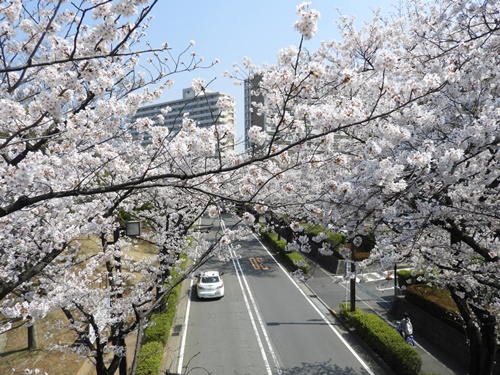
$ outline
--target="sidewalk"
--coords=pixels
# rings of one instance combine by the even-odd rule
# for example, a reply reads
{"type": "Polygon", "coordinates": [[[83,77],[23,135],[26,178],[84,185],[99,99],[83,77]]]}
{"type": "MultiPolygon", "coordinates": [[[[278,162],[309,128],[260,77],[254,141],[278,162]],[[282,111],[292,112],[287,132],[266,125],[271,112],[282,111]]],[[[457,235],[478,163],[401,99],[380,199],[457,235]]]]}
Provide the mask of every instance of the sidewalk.
{"type": "MultiPolygon", "coordinates": [[[[373,274],[371,281],[369,277],[362,283],[356,283],[356,306],[365,311],[375,313],[390,323],[396,319],[390,315],[390,309],[395,298],[394,293],[394,288],[388,283],[387,287],[382,289],[377,289],[376,285],[376,280],[383,280],[384,276],[373,274]]],[[[316,269],[312,277],[304,283],[311,291],[332,314],[336,316],[340,303],[346,301],[347,292],[346,283],[342,283],[336,282],[335,276],[321,269],[316,269]]],[[[416,337],[416,344],[415,348],[420,355],[423,361],[422,370],[422,374],[457,375],[467,375],[467,369],[461,368],[451,359],[446,357],[440,350],[424,340],[420,337],[416,337]]]]}

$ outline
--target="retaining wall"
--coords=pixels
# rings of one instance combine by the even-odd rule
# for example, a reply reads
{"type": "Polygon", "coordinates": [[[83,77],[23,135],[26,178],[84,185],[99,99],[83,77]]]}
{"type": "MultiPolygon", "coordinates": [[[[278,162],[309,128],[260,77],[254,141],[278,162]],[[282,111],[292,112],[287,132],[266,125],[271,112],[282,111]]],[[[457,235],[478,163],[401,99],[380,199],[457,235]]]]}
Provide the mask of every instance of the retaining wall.
{"type": "MultiPolygon", "coordinates": [[[[394,302],[391,309],[391,315],[397,317],[402,317],[404,312],[408,313],[413,323],[415,339],[418,341],[418,337],[421,337],[438,347],[448,356],[456,361],[462,366],[468,369],[469,361],[469,348],[466,335],[447,325],[418,307],[408,302],[403,298],[397,298],[394,302]]],[[[497,365],[494,374],[500,375],[500,352],[498,352],[496,358],[497,365]]]]}

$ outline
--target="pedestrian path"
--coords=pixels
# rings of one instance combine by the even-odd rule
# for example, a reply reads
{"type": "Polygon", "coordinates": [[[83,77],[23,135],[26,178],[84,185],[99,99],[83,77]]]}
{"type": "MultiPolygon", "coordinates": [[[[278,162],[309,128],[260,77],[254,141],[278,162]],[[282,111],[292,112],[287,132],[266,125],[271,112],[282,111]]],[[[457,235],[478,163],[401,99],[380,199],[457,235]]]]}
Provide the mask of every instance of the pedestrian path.
{"type": "MultiPolygon", "coordinates": [[[[365,311],[375,313],[392,325],[393,319],[390,314],[390,309],[395,298],[397,298],[394,292],[394,285],[393,280],[386,280],[387,275],[379,273],[369,273],[358,276],[356,284],[356,306],[365,311]]],[[[322,269],[316,269],[312,277],[304,283],[311,291],[327,308],[334,315],[336,315],[341,303],[349,299],[349,282],[344,281],[343,277],[330,274],[322,269]]],[[[444,375],[467,375],[466,369],[460,368],[435,347],[423,339],[418,338],[415,349],[419,352],[423,362],[422,369],[423,374],[444,375]]]]}
{"type": "MultiPolygon", "coordinates": [[[[356,276],[356,279],[357,283],[373,282],[386,280],[388,282],[392,280],[392,275],[391,273],[385,274],[383,274],[375,272],[370,272],[362,274],[356,276]]],[[[335,283],[340,283],[344,282],[344,276],[336,275],[332,275],[331,278],[335,283]]]]}

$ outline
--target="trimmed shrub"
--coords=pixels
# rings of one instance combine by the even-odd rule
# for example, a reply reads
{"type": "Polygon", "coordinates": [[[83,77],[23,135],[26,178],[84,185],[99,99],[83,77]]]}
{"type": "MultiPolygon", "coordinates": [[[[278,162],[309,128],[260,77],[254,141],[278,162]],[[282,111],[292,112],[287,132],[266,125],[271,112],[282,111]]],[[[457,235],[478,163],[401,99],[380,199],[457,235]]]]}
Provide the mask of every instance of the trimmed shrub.
{"type": "Polygon", "coordinates": [[[296,251],[291,251],[293,252],[288,252],[284,254],[284,256],[288,263],[295,269],[299,269],[303,271],[304,273],[308,273],[310,269],[310,267],[303,256],[298,252],[296,251]]]}
{"type": "Polygon", "coordinates": [[[384,361],[395,373],[403,375],[420,375],[422,364],[422,360],[414,348],[408,345],[397,331],[377,315],[364,312],[357,308],[354,312],[349,311],[349,303],[343,303],[339,314],[341,319],[353,327],[356,334],[380,356],[384,361]]]}
{"type": "Polygon", "coordinates": [[[421,284],[425,284],[428,283],[428,280],[418,280],[418,278],[423,276],[424,275],[423,271],[419,272],[416,276],[412,275],[413,270],[399,270],[398,272],[397,270],[398,286],[401,288],[405,287],[405,288],[411,285],[421,284]]]}
{"type": "Polygon", "coordinates": [[[157,375],[161,365],[163,353],[163,343],[156,341],[152,341],[144,344],[141,349],[138,359],[138,364],[137,368],[136,375],[157,375]]]}
{"type": "Polygon", "coordinates": [[[286,250],[287,241],[283,238],[279,239],[277,234],[272,232],[268,232],[262,231],[261,234],[268,244],[283,257],[288,264],[294,269],[301,269],[305,273],[309,272],[310,268],[305,259],[300,253],[296,251],[288,252],[286,250]]]}
{"type": "Polygon", "coordinates": [[[311,237],[317,236],[322,232],[326,234],[327,236],[326,240],[330,245],[334,246],[338,244],[342,244],[346,242],[346,240],[345,236],[339,233],[335,233],[330,231],[319,225],[309,225],[305,224],[304,226],[307,232],[311,237]]]}
{"type": "Polygon", "coordinates": [[[175,318],[176,309],[170,306],[175,306],[178,299],[179,292],[178,288],[174,288],[174,289],[167,300],[167,306],[169,306],[165,312],[161,314],[154,314],[151,319],[151,324],[145,332],[144,337],[145,342],[151,342],[156,341],[160,342],[164,345],[167,343],[171,327],[172,327],[174,318],[175,318]]]}
{"type": "Polygon", "coordinates": [[[283,238],[278,239],[278,235],[276,233],[272,232],[263,232],[262,235],[269,243],[271,247],[275,250],[280,253],[286,253],[286,249],[287,241],[283,238]]]}
{"type": "MultiPolygon", "coordinates": [[[[328,243],[333,252],[335,257],[339,259],[345,259],[340,253],[338,249],[347,243],[347,240],[344,234],[339,233],[335,233],[330,231],[319,225],[302,224],[305,228],[308,235],[311,239],[317,236],[322,232],[326,234],[327,236],[324,242],[328,243]]],[[[362,236],[363,241],[361,246],[356,249],[355,256],[355,261],[361,261],[366,259],[369,257],[371,249],[373,249],[375,243],[373,237],[374,236],[362,236]]]]}
{"type": "MultiPolygon", "coordinates": [[[[177,303],[180,293],[181,285],[177,285],[169,294],[166,301],[167,309],[164,313],[152,315],[151,320],[152,324],[147,328],[144,334],[144,342],[141,348],[138,359],[137,375],[157,375],[160,369],[163,355],[163,349],[168,340],[175,316],[177,303]]],[[[185,268],[187,258],[183,253],[179,256],[184,259],[181,268],[185,268]]],[[[179,276],[173,269],[172,274],[173,280],[177,279],[179,276]]]]}

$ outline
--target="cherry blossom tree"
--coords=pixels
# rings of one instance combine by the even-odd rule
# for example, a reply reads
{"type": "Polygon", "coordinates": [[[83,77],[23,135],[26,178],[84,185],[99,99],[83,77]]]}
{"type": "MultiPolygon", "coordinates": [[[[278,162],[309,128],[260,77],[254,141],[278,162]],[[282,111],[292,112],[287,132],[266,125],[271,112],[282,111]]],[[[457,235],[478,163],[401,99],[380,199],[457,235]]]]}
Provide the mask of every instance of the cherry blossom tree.
{"type": "MultiPolygon", "coordinates": [[[[0,6],[0,177],[2,182],[0,186],[0,312],[3,318],[13,321],[20,318],[33,323],[55,309],[62,309],[68,320],[62,323],[77,333],[80,344],[69,348],[93,359],[98,374],[112,374],[125,363],[125,338],[133,331],[142,332],[154,310],[161,307],[164,298],[176,284],[169,273],[178,266],[180,250],[192,257],[193,265],[176,283],[187,277],[212,256],[228,259],[227,244],[241,235],[238,230],[225,230],[210,242],[200,233],[190,233],[191,243],[186,240],[187,232],[204,213],[215,218],[222,208],[229,209],[254,197],[245,167],[269,157],[254,160],[246,155],[237,155],[232,148],[235,127],[223,125],[201,128],[189,116],[179,119],[179,130],[153,126],[156,119],[131,120],[140,106],[158,99],[164,89],[172,84],[170,77],[176,73],[211,67],[191,52],[194,42],[176,56],[166,44],[156,49],[143,40],[155,1],[129,0],[64,2],[10,0],[0,6]],[[149,230],[143,237],[159,249],[151,257],[135,260],[126,252],[134,244],[119,234],[124,214],[143,221],[149,230]],[[81,245],[85,238],[94,241],[96,249],[90,251],[81,245]],[[141,141],[147,134],[150,144],[142,147],[141,141]]],[[[195,79],[193,86],[199,96],[204,94],[206,83],[195,79]]],[[[223,111],[234,103],[223,101],[218,106],[223,111]]],[[[8,321],[1,331],[12,325],[8,321]]],[[[251,223],[250,215],[243,219],[251,223]]]]}
{"type": "Polygon", "coordinates": [[[255,150],[262,155],[280,154],[274,161],[278,174],[268,167],[260,169],[259,178],[265,181],[258,196],[274,198],[265,203],[271,207],[278,205],[290,217],[345,229],[351,238],[361,234],[374,234],[377,244],[368,263],[380,262],[384,269],[399,261],[411,262],[417,272],[422,269],[428,278],[449,289],[460,311],[470,346],[470,374],[492,374],[498,341],[500,241],[499,220],[499,96],[500,4],[496,1],[442,1],[413,1],[399,5],[389,17],[375,12],[373,21],[356,30],[354,19],[340,17],[339,25],[343,41],[323,41],[315,52],[306,51],[306,41],[314,36],[319,15],[304,2],[297,9],[300,19],[295,26],[303,36],[300,44],[279,51],[277,65],[257,67],[248,59],[244,65],[252,74],[260,76],[260,87],[255,91],[264,96],[264,101],[256,104],[256,111],[265,116],[269,127],[275,130],[267,144],[258,129],[253,129],[255,150]]]}
{"type": "MultiPolygon", "coordinates": [[[[82,1],[75,3],[60,1],[27,1],[11,0],[0,5],[0,179],[0,279],[0,311],[4,318],[36,321],[53,309],[62,309],[83,344],[76,349],[93,356],[98,374],[114,373],[124,357],[124,338],[139,325],[144,325],[155,308],[172,287],[169,276],[170,268],[176,267],[178,251],[186,248],[186,230],[208,205],[202,189],[211,190],[216,178],[210,176],[222,169],[222,160],[214,158],[215,151],[222,152],[234,138],[234,129],[222,126],[200,129],[187,117],[181,120],[182,129],[176,135],[146,119],[130,122],[138,107],[159,98],[163,89],[173,84],[169,77],[176,73],[211,67],[191,52],[194,42],[176,56],[166,44],[156,49],[143,40],[151,12],[157,1],[82,1]],[[148,239],[160,249],[152,258],[135,261],[124,253],[131,244],[125,238],[110,240],[120,229],[119,214],[136,210],[145,215],[155,235],[148,239]],[[83,251],[78,240],[83,238],[95,238],[100,250],[90,254],[83,251]],[[147,132],[151,137],[151,146],[141,147],[141,139],[147,132]],[[154,207],[159,196],[165,201],[163,207],[154,207]],[[190,179],[195,188],[190,192],[186,183],[190,179]],[[148,202],[154,206],[148,211],[143,208],[148,202]],[[168,225],[163,216],[168,208],[168,225]],[[199,192],[200,198],[193,198],[193,192],[199,192]]],[[[217,253],[216,243],[206,245],[200,238],[196,245],[202,256],[193,269],[211,254],[217,253]]],[[[229,171],[239,163],[236,158],[229,171]]]]}
{"type": "MultiPolygon", "coordinates": [[[[373,21],[357,31],[353,20],[343,17],[338,21],[343,41],[323,42],[315,52],[306,51],[307,41],[314,37],[320,15],[306,3],[298,5],[295,29],[303,35],[300,44],[279,51],[277,65],[258,67],[245,59],[244,68],[262,77],[259,91],[266,100],[254,109],[266,116],[270,131],[252,128],[249,135],[254,147],[247,153],[237,154],[230,146],[235,130],[225,126],[200,127],[188,116],[179,120],[179,131],[154,126],[153,119],[130,121],[139,106],[157,100],[175,72],[206,67],[188,48],[175,58],[167,44],[155,49],[142,40],[156,1],[127,0],[78,2],[9,0],[0,7],[0,238],[0,313],[12,319],[25,316],[36,320],[55,308],[64,310],[71,328],[79,334],[81,354],[93,356],[98,374],[112,374],[123,362],[125,337],[133,330],[143,330],[154,308],[160,308],[164,296],[175,286],[169,273],[178,266],[181,248],[195,263],[182,277],[186,277],[211,256],[228,257],[227,244],[245,234],[237,230],[224,230],[211,242],[200,232],[189,233],[194,242],[187,243],[187,231],[204,215],[216,217],[221,210],[248,204],[260,215],[268,210],[297,219],[345,228],[350,235],[373,233],[378,243],[369,261],[380,261],[384,267],[404,258],[450,290],[460,309],[471,345],[471,374],[491,373],[497,344],[498,281],[495,274],[499,266],[498,161],[498,3],[494,1],[413,1],[401,6],[387,19],[376,13],[373,21]],[[134,243],[124,237],[108,240],[120,227],[120,214],[144,221],[151,230],[143,237],[159,249],[151,256],[133,260],[126,252],[134,243]],[[85,254],[78,239],[97,238],[99,250],[85,254]],[[151,145],[141,146],[141,136],[150,135],[151,145]],[[149,64],[145,75],[138,66],[145,61],[149,64]]],[[[202,96],[206,83],[195,79],[193,87],[202,96]]],[[[250,226],[255,218],[246,212],[241,219],[250,226]]]]}
{"type": "MultiPolygon", "coordinates": [[[[193,70],[202,62],[191,56],[186,64],[159,57],[160,52],[170,53],[167,44],[160,48],[132,49],[139,46],[149,13],[156,2],[140,8],[142,1],[98,2],[82,3],[78,6],[64,7],[64,2],[36,1],[31,2],[11,1],[2,5],[1,64],[0,72],[2,80],[1,144],[2,158],[2,184],[0,216],[5,219],[2,226],[6,234],[4,248],[14,245],[26,249],[23,255],[8,251],[2,252],[2,283],[0,294],[2,298],[42,269],[63,251],[70,247],[70,241],[94,226],[104,224],[110,215],[105,213],[113,206],[114,195],[110,193],[100,205],[92,197],[103,193],[124,190],[137,184],[133,177],[145,175],[145,169],[125,162],[125,156],[130,155],[126,148],[131,139],[129,130],[123,126],[123,120],[134,114],[138,106],[159,97],[161,89],[169,83],[168,76],[180,70],[193,70]],[[146,82],[143,74],[136,71],[141,53],[151,53],[150,80],[146,82]],[[145,86],[159,82],[159,88],[151,92],[145,86]],[[56,222],[64,217],[68,226],[58,228],[56,222]],[[128,21],[136,13],[138,18],[128,21]],[[76,206],[81,207],[77,211],[70,208],[76,206]]],[[[148,124],[142,123],[135,125],[147,128],[148,124]]]]}

